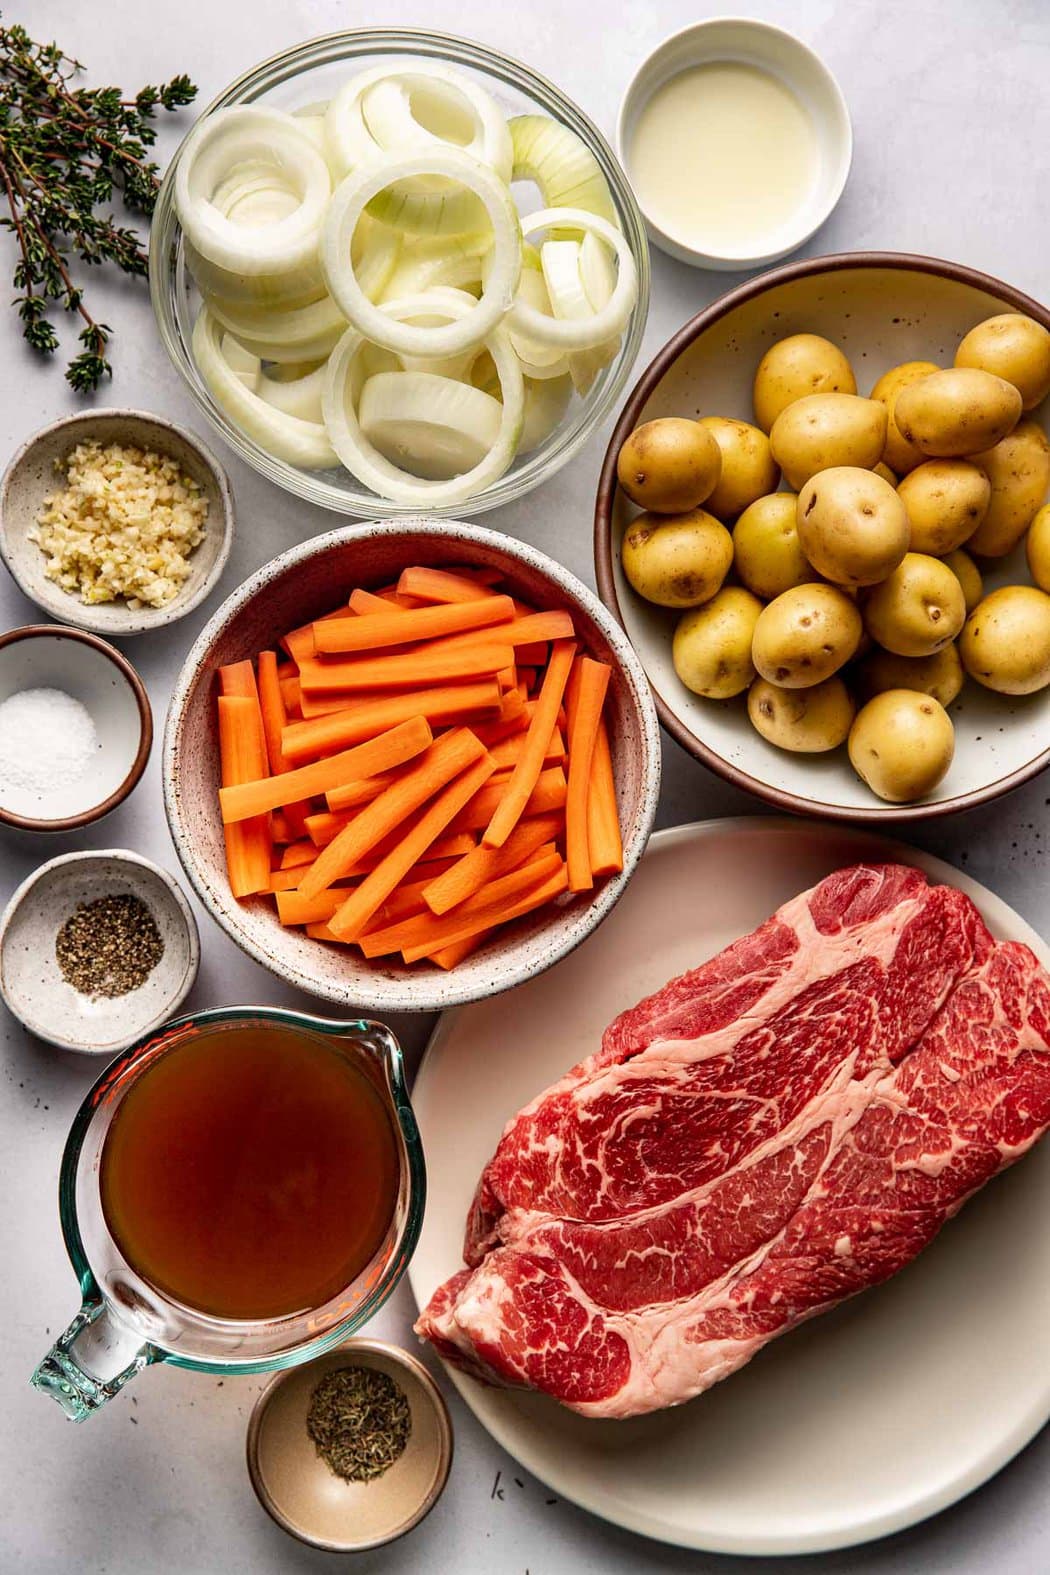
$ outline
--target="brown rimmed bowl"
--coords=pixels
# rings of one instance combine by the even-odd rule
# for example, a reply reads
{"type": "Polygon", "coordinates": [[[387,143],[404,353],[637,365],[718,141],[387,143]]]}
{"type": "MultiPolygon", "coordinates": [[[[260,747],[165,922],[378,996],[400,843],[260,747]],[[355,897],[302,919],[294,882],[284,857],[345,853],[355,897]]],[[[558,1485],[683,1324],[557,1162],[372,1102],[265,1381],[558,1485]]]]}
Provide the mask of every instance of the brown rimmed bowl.
{"type": "Polygon", "coordinates": [[[426,1517],[445,1488],[453,1456],[453,1434],[447,1406],[435,1381],[417,1358],[391,1344],[363,1339],[350,1341],[311,1363],[279,1373],[264,1389],[252,1410],[247,1437],[247,1463],[251,1483],[261,1505],[278,1525],[302,1542],[332,1552],[355,1552],[380,1547],[408,1533],[426,1517]],[[403,1455],[381,1476],[365,1483],[349,1483],[334,1475],[319,1454],[307,1431],[307,1416],[315,1387],[329,1373],[347,1366],[360,1366],[386,1373],[404,1391],[410,1408],[411,1432],[403,1455]]]}
{"type": "MultiPolygon", "coordinates": [[[[619,562],[622,534],[636,510],[616,485],[616,458],[623,441],[638,424],[660,416],[720,414],[752,421],[751,390],[756,363],[775,340],[800,331],[819,333],[840,344],[850,358],[863,394],[889,366],[914,358],[950,365],[961,335],[984,317],[1009,310],[1028,314],[1050,330],[1050,309],[993,276],[948,261],[900,253],[860,252],[807,259],[780,267],[731,291],[686,323],[662,348],[637,381],[616,424],[602,465],[595,508],[594,551],[599,594],[627,633],[649,677],[661,723],[676,741],[712,771],[781,810],[852,821],[900,822],[953,813],[993,800],[1036,775],[1050,763],[1050,689],[1027,697],[999,696],[969,682],[951,709],[957,749],[950,771],[932,795],[914,804],[892,805],[879,802],[852,770],[844,748],[827,755],[789,755],[766,742],[750,725],[742,698],[711,702],[686,691],[672,668],[671,643],[676,614],[643,602],[624,581],[619,562]]],[[[1007,583],[1029,583],[1022,546],[1007,558],[984,563],[986,590],[1007,583]]],[[[1046,427],[1047,407],[1029,413],[1046,427]]]]}
{"type": "Polygon", "coordinates": [[[65,832],[78,830],[104,817],[126,799],[143,775],[152,744],[153,727],[150,703],[141,678],[121,652],[95,634],[70,627],[44,624],[23,626],[0,634],[0,703],[26,689],[48,688],[63,691],[79,701],[89,713],[95,726],[96,750],[83,774],[40,795],[23,788],[6,794],[0,787],[0,824],[31,832],[65,832]]]}
{"type": "Polygon", "coordinates": [[[191,648],[174,687],[165,730],[162,777],[168,822],[178,855],[199,897],[218,923],[248,954],[290,984],[346,1008],[382,1017],[391,1011],[434,1011],[502,992],[544,971],[580,944],[613,909],[643,853],[657,808],[660,778],[659,723],[642,666],[619,624],[580,580],[535,548],[484,528],[459,522],[421,520],[350,525],[297,545],[265,565],[226,600],[191,648]],[[280,924],[272,900],[263,895],[238,902],[229,891],[219,806],[216,676],[219,667],[274,647],[284,633],[338,606],[355,586],[375,587],[397,579],[404,567],[417,564],[440,567],[471,566],[498,569],[508,590],[539,608],[570,611],[581,649],[612,666],[607,712],[624,850],[623,871],[596,884],[593,891],[550,905],[501,929],[450,972],[426,962],[409,967],[391,959],[366,960],[353,948],[332,945],[280,924]]]}

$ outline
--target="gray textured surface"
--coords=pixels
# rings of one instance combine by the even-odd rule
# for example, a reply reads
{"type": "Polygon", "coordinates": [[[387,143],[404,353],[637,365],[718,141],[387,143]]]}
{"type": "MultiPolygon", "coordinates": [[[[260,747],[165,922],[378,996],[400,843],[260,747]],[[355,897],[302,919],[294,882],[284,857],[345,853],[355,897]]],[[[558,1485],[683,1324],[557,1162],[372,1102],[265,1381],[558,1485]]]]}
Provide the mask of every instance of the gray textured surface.
{"type": "MultiPolygon", "coordinates": [[[[135,1575],[167,1567],[189,1575],[324,1571],[335,1563],[286,1539],[257,1508],[243,1464],[244,1427],[258,1385],[161,1370],[146,1375],[104,1414],[77,1431],[25,1383],[34,1361],[75,1310],[75,1289],[57,1231],[55,1184],[64,1132],[94,1072],[94,1065],[31,1040],[3,1017],[2,1243],[8,1268],[0,1470],[7,1492],[0,1538],[0,1568],[26,1575],[135,1575]]],[[[1050,10],[1043,0],[794,0],[749,0],[747,11],[794,28],[826,54],[852,105],[857,148],[853,173],[841,206],[807,251],[879,247],[933,252],[979,266],[1045,298],[1048,227],[1034,160],[1049,134],[1050,10]]],[[[331,0],[189,0],[144,8],[127,0],[42,0],[21,14],[125,87],[189,68],[207,99],[247,64],[296,40],[348,24],[388,21],[441,26],[501,47],[551,75],[611,133],[620,93],[641,56],[669,31],[721,8],[671,0],[648,6],[596,8],[585,0],[537,0],[509,9],[474,1],[410,0],[365,12],[331,0]]],[[[449,1489],[430,1519],[408,1541],[354,1562],[361,1575],[455,1570],[463,1575],[596,1575],[697,1570],[748,1575],[777,1565],[674,1552],[612,1529],[559,1502],[495,1447],[454,1399],[457,1453],[449,1489]]],[[[778,1567],[839,1575],[908,1571],[1029,1575],[1046,1568],[1050,1535],[1050,1434],[1044,1434],[997,1479],[953,1510],[886,1543],[778,1567]]],[[[1050,929],[1046,848],[1050,779],[1044,778],[997,805],[912,835],[992,887],[1046,934],[1050,929]]],[[[92,280],[95,307],[116,329],[117,377],[108,401],[146,406],[196,426],[196,415],[155,342],[145,293],[92,280]]],[[[485,522],[533,541],[591,581],[590,508],[602,448],[595,442],[543,492],[485,522]]],[[[177,868],[162,819],[157,751],[134,797],[101,826],[76,839],[0,839],[0,899],[38,862],[70,847],[128,845],[177,868]]],[[[324,515],[283,498],[231,459],[239,515],[238,539],[220,589],[226,592],[275,552],[330,523],[324,515]]],[[[4,452],[73,405],[57,367],[46,372],[23,351],[6,308],[0,315],[4,452]]],[[[193,1005],[293,999],[202,918],[203,960],[193,1005]]],[[[660,825],[757,809],[667,743],[660,825]]],[[[647,351],[735,280],[693,272],[656,254],[647,351]]],[[[178,663],[217,597],[182,625],[129,646],[161,715],[178,663]]],[[[376,1335],[406,1341],[413,1308],[404,1288],[372,1327],[376,1335]]],[[[35,612],[5,577],[0,587],[0,627],[28,621],[35,612]]],[[[414,1058],[424,1041],[426,1024],[406,1019],[394,1023],[414,1058]]]]}

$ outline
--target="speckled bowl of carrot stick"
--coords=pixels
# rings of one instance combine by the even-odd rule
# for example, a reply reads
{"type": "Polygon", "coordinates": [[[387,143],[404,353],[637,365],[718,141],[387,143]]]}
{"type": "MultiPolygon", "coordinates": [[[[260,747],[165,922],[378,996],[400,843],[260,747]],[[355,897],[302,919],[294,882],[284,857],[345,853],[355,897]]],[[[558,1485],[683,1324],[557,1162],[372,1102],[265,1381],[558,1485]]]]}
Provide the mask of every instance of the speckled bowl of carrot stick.
{"type": "Polygon", "coordinates": [[[589,589],[544,554],[493,531],[456,522],[416,521],[351,525],[293,548],[254,574],[220,608],[190,651],[173,693],[165,733],[163,772],[166,810],[176,850],[196,891],[215,919],[248,954],[298,988],[355,1011],[432,1011],[504,991],[545,970],[578,945],[611,911],[645,848],[659,793],[660,746],[657,716],[643,669],[622,631],[589,589]]]}

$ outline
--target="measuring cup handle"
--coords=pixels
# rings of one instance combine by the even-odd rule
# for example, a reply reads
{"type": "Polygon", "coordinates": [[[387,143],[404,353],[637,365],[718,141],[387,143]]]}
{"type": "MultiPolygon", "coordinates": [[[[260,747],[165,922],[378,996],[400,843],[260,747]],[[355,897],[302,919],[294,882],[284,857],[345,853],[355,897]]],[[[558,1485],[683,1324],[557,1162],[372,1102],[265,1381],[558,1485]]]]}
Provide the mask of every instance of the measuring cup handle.
{"type": "Polygon", "coordinates": [[[85,1301],[71,1324],[41,1361],[32,1376],[32,1385],[57,1401],[71,1420],[81,1423],[118,1393],[136,1374],[159,1358],[160,1354],[152,1345],[139,1343],[139,1337],[115,1321],[105,1302],[100,1300],[85,1301]]]}

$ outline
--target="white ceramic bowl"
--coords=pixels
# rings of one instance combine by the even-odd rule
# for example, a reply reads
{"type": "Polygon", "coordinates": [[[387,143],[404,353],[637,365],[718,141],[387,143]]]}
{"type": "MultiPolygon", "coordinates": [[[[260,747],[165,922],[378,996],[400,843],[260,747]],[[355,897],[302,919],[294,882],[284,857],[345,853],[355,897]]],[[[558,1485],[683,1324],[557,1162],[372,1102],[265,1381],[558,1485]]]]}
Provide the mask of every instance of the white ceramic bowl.
{"type": "MultiPolygon", "coordinates": [[[[641,375],[622,412],[603,462],[595,514],[595,559],[600,595],[624,625],[647,671],[663,725],[685,749],[719,774],[780,810],[848,820],[909,821],[977,806],[1032,778],[1050,762],[1050,688],[1031,696],[1000,696],[970,681],[950,709],[956,741],[954,764],[932,795],[914,804],[892,805],[878,800],[853,772],[843,748],[821,755],[790,754],[768,743],[751,727],[742,697],[720,703],[688,692],[673,670],[671,645],[676,615],[641,600],[626,583],[620,565],[620,543],[633,509],[616,484],[616,457],[625,438],[639,423],[665,415],[721,414],[751,421],[754,368],[773,341],[802,330],[824,335],[845,349],[864,394],[885,370],[908,359],[927,359],[950,366],[957,342],[967,330],[987,316],[1008,311],[1029,314],[1050,330],[1050,310],[1001,281],[951,262],[893,253],[857,253],[811,259],[788,265],[733,290],[682,327],[641,375]]],[[[1022,545],[1006,559],[984,562],[986,588],[1029,580],[1022,545]]],[[[1030,414],[1046,426],[1046,406],[1030,414]]]]}
{"type": "Polygon", "coordinates": [[[763,266],[799,248],[830,215],[842,194],[852,160],[852,132],[847,103],[836,80],[822,60],[796,36],[766,22],[740,17],[720,17],[697,23],[667,38],[638,68],[622,100],[617,127],[617,153],[630,178],[631,174],[631,143],[639,115],[659,87],[688,68],[725,61],[755,66],[778,78],[792,90],[811,116],[819,151],[819,169],[807,198],[787,222],[769,233],[760,251],[729,254],[716,247],[704,247],[660,226],[647,206],[645,190],[633,185],[652,242],[668,254],[691,265],[714,270],[741,271],[763,266]]]}
{"type": "Polygon", "coordinates": [[[40,430],[24,443],[11,460],[0,483],[0,555],[23,592],[48,614],[64,623],[119,639],[152,630],[177,621],[198,606],[216,585],[229,556],[234,527],[234,503],[226,472],[206,445],[192,433],[151,413],[125,409],[91,410],[67,416],[40,430]],[[190,573],[174,598],[163,607],[131,609],[123,600],[89,605],[44,576],[45,554],[28,536],[47,497],[63,487],[63,474],[57,467],[79,443],[91,440],[135,446],[171,456],[200,487],[208,505],[204,537],[189,559],[190,573]]]}
{"type": "Polygon", "coordinates": [[[0,790],[0,824],[27,831],[74,831],[102,818],[126,798],[141,778],[151,750],[153,732],[151,706],[143,683],[125,656],[95,634],[55,625],[29,625],[0,634],[0,702],[28,689],[59,689],[82,703],[95,727],[96,750],[85,770],[73,780],[59,781],[44,795],[24,787],[0,790]]]}
{"type": "Polygon", "coordinates": [[[178,885],[163,869],[137,854],[119,849],[66,854],[40,866],[17,888],[0,919],[0,994],[12,1013],[35,1035],[62,1048],[109,1057],[153,1030],[177,1011],[195,981],[199,963],[199,939],[194,917],[178,885]],[[91,998],[80,993],[63,977],[54,951],[57,934],[77,905],[101,897],[127,894],[139,897],[153,915],[164,946],[163,954],[141,987],[115,998],[91,998]]]}
{"type": "Polygon", "coordinates": [[[489,530],[458,522],[422,521],[350,525],[294,547],[258,571],[224,603],[195,643],[175,684],[164,737],[163,776],[166,812],[177,852],[202,901],[223,928],[251,956],[293,985],[345,1007],[373,1012],[438,1010],[505,990],[546,969],[584,940],[613,908],[640,858],[653,822],[659,793],[660,745],[656,713],[642,667],[618,623],[584,585],[538,550],[489,530]],[[284,632],[339,605],[353,587],[383,585],[410,565],[497,567],[511,592],[541,608],[566,608],[572,613],[581,647],[612,666],[608,715],[624,848],[624,870],[598,884],[593,892],[509,924],[449,973],[429,964],[409,967],[388,959],[365,960],[350,948],[333,947],[279,924],[272,902],[262,896],[238,903],[229,890],[217,796],[217,729],[214,685],[216,668],[272,647],[284,632]]]}

